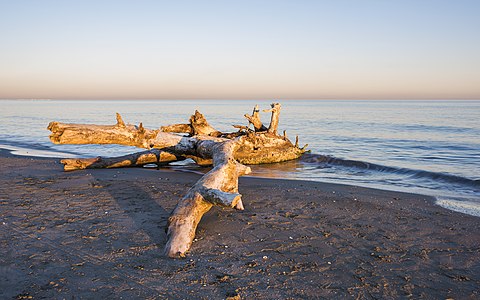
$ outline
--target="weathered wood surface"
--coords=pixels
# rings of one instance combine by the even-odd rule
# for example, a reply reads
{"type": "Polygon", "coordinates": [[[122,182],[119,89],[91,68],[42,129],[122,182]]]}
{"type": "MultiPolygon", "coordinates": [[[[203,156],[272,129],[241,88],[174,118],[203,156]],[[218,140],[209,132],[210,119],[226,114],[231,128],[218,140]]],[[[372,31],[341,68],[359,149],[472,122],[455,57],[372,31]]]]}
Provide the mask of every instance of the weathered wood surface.
{"type": "Polygon", "coordinates": [[[195,184],[180,201],[172,213],[168,221],[167,242],[164,253],[170,257],[183,257],[190,247],[195,236],[195,230],[203,215],[210,210],[213,205],[236,208],[240,210],[244,209],[240,194],[238,192],[238,177],[251,172],[250,168],[243,165],[237,162],[231,157],[238,143],[234,140],[213,144],[205,144],[201,143],[198,147],[206,147],[205,151],[212,151],[214,167],[195,184]]]}
{"type": "Polygon", "coordinates": [[[64,166],[64,170],[69,171],[85,169],[108,168],[131,167],[137,167],[149,164],[157,164],[158,166],[167,164],[171,162],[186,159],[182,157],[178,157],[173,154],[157,149],[153,149],[144,151],[127,155],[115,157],[106,157],[84,158],[80,158],[64,159],[60,161],[64,166]]]}
{"type": "Polygon", "coordinates": [[[163,163],[190,158],[202,165],[213,164],[213,168],[198,181],[179,202],[169,218],[167,234],[168,238],[164,252],[170,257],[184,257],[194,238],[196,228],[202,217],[213,205],[243,209],[243,203],[238,192],[238,177],[251,172],[250,168],[242,164],[259,164],[280,162],[299,158],[306,150],[298,146],[298,136],[296,143],[292,144],[284,132],[284,137],[277,134],[281,107],[280,103],[273,103],[268,111],[272,113],[268,130],[260,121],[258,105],[254,110],[252,116],[245,115],[248,121],[254,125],[254,130],[241,126],[234,126],[240,131],[233,133],[222,133],[211,126],[200,112],[196,111],[189,119],[189,124],[176,124],[162,127],[156,130],[146,129],[141,123],[137,126],[125,123],[117,113],[117,124],[111,125],[67,124],[52,121],[47,128],[53,133],[49,137],[54,144],[115,144],[133,146],[152,150],[130,155],[111,158],[75,159],[61,160],[66,170],[102,167],[106,168],[141,165],[148,163],[163,163]]]}
{"type": "Polygon", "coordinates": [[[56,144],[114,144],[132,146],[149,149],[152,148],[152,143],[160,130],[155,130],[145,129],[141,122],[138,126],[129,124],[125,125],[120,115],[117,112],[117,123],[113,125],[73,124],[55,122],[51,122],[47,127],[52,133],[49,137],[52,142],[56,144]]]}

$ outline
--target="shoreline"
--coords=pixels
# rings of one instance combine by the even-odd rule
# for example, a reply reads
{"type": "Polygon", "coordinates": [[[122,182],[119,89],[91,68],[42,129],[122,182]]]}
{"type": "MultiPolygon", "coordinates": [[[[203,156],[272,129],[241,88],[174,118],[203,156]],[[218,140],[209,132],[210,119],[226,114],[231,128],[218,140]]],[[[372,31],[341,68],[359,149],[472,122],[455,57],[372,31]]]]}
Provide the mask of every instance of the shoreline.
{"type": "Polygon", "coordinates": [[[141,168],[88,170],[64,172],[57,159],[18,156],[0,149],[0,162],[2,166],[0,200],[0,298],[24,297],[45,298],[97,297],[112,298],[224,298],[237,296],[244,299],[327,298],[359,297],[364,298],[477,298],[480,294],[480,218],[445,209],[435,204],[435,199],[428,196],[338,184],[309,181],[240,177],[239,189],[244,199],[245,211],[214,208],[204,216],[197,229],[196,239],[186,259],[173,260],[161,256],[166,237],[164,230],[168,216],[178,201],[200,176],[192,173],[141,168]]]}
{"type": "MultiPolygon", "coordinates": [[[[446,196],[442,193],[434,192],[434,190],[428,188],[410,187],[408,188],[396,185],[387,185],[370,182],[357,183],[353,182],[336,182],[339,180],[330,180],[329,178],[311,179],[305,177],[297,178],[282,178],[281,174],[261,176],[265,172],[270,173],[275,173],[276,169],[268,165],[261,165],[259,166],[251,166],[253,169],[253,174],[244,176],[244,178],[259,178],[280,180],[311,181],[329,184],[337,184],[351,186],[356,186],[373,189],[384,190],[394,192],[424,195],[435,199],[435,204],[447,209],[480,218],[480,199],[470,192],[464,195],[460,194],[451,194],[449,191],[446,196]]],[[[57,159],[83,157],[94,157],[99,155],[81,155],[77,153],[71,152],[58,151],[47,147],[38,147],[38,148],[20,145],[16,145],[0,142],[0,151],[5,150],[14,155],[57,159]]],[[[172,168],[180,171],[201,174],[202,171],[198,171],[191,167],[175,169],[172,165],[172,168]]],[[[280,168],[285,168],[285,162],[279,165],[280,168]]],[[[111,153],[100,156],[116,156],[111,153]]],[[[133,151],[128,151],[120,154],[129,154],[133,151]]],[[[411,169],[414,173],[422,171],[411,169]]],[[[441,176],[455,176],[446,174],[441,176]]]]}

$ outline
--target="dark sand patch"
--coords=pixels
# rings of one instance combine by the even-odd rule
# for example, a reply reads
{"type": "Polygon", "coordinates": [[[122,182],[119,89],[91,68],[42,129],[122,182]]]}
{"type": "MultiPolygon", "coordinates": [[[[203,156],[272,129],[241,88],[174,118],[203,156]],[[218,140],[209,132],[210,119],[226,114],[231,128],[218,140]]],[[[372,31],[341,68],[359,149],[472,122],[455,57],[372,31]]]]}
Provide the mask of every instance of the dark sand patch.
{"type": "Polygon", "coordinates": [[[65,173],[56,160],[12,156],[5,152],[0,153],[0,298],[97,298],[152,299],[172,298],[221,299],[237,295],[245,299],[380,298],[474,299],[480,297],[480,218],[449,211],[433,204],[433,199],[425,196],[339,185],[312,182],[241,178],[239,191],[243,194],[245,212],[214,208],[201,221],[193,247],[187,259],[173,260],[161,256],[166,236],[164,229],[168,216],[178,200],[200,176],[194,174],[143,169],[91,170],[65,173]]]}

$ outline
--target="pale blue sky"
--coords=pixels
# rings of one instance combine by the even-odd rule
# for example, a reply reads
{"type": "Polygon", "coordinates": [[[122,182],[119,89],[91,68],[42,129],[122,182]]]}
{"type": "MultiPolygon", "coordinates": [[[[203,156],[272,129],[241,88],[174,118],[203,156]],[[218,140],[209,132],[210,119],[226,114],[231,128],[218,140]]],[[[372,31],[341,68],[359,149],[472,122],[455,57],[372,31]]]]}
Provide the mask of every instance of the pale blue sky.
{"type": "Polygon", "coordinates": [[[48,1],[0,0],[0,98],[151,99],[415,99],[480,99],[480,1],[444,1],[440,0],[390,1],[341,1],[266,1],[117,1],[48,1]]]}

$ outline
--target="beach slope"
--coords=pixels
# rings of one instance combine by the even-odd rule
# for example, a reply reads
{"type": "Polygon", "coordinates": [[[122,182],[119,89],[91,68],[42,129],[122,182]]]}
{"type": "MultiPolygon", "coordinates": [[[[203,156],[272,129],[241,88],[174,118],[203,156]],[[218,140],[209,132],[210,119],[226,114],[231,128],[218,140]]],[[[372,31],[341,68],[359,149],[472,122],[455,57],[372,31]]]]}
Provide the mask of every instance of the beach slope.
{"type": "Polygon", "coordinates": [[[200,222],[192,249],[186,259],[171,259],[161,256],[166,240],[165,228],[168,216],[178,201],[199,178],[196,174],[150,169],[105,169],[64,172],[58,160],[15,156],[0,150],[0,298],[102,298],[155,299],[171,298],[240,299],[358,298],[363,299],[383,298],[474,299],[480,297],[480,218],[453,212],[435,205],[433,199],[426,196],[315,182],[241,178],[239,188],[244,200],[245,211],[214,208],[200,222]]]}

